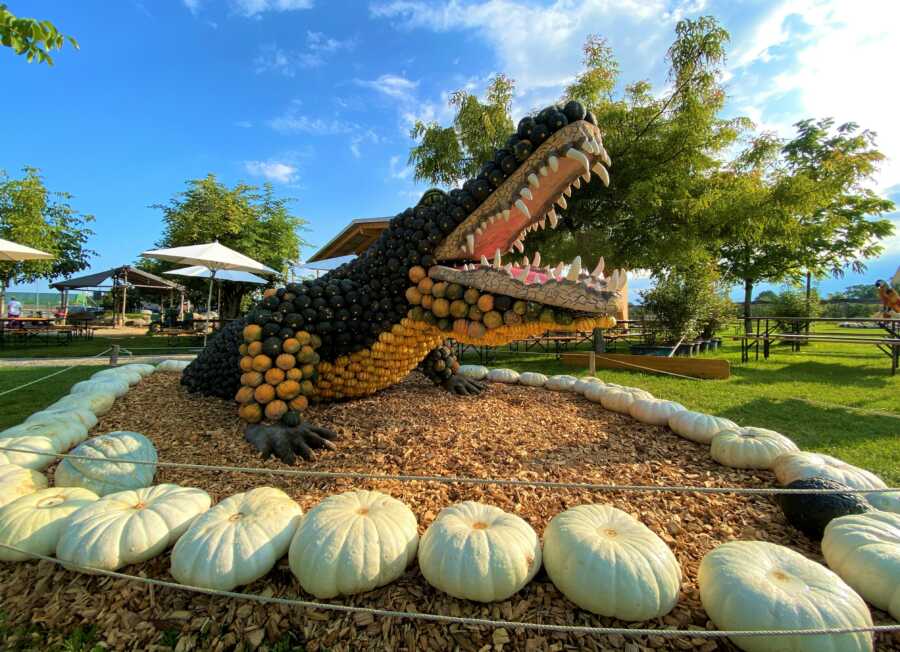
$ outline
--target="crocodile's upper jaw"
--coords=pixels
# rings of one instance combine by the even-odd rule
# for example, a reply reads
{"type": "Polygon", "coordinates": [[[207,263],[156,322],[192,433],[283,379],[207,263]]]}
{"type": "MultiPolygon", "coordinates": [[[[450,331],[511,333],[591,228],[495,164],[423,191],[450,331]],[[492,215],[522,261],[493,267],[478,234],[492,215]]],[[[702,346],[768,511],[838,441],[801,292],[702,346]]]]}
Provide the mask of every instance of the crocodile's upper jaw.
{"type": "Polygon", "coordinates": [[[502,256],[524,252],[524,240],[529,232],[548,227],[555,229],[558,223],[557,207],[566,208],[566,198],[596,175],[608,187],[610,158],[603,146],[599,129],[589,122],[579,121],[568,125],[552,135],[509,177],[439,244],[434,254],[439,264],[428,272],[434,278],[544,304],[587,313],[607,313],[627,278],[624,271],[615,271],[606,278],[602,258],[592,272],[582,267],[581,258],[577,256],[569,266],[560,263],[552,267],[541,261],[539,252],[530,260],[526,257],[518,264],[504,260],[502,256]]]}

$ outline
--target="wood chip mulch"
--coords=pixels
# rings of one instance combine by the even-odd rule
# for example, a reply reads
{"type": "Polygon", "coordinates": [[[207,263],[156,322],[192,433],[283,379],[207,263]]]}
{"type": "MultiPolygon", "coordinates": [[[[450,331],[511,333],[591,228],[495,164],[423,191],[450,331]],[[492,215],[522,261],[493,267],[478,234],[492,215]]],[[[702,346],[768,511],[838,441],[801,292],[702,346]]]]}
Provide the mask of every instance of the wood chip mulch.
{"type": "MultiPolygon", "coordinates": [[[[337,451],[321,453],[309,469],[425,475],[449,475],[601,483],[765,487],[775,484],[770,473],[732,470],[714,463],[705,447],[680,438],[665,428],[645,425],[574,395],[518,386],[493,385],[479,398],[455,398],[415,373],[402,383],[369,398],[312,407],[308,416],[313,422],[341,433],[337,451]]],[[[57,634],[93,624],[110,650],[165,650],[178,632],[176,650],[264,650],[286,636],[306,650],[598,650],[735,650],[729,642],[696,638],[588,636],[449,625],[252,603],[165,589],[67,571],[47,562],[0,565],[0,604],[8,625],[41,624],[57,634]]],[[[819,548],[789,526],[770,498],[755,496],[585,491],[420,482],[324,480],[162,468],[154,481],[203,488],[215,500],[265,484],[283,489],[306,510],[328,495],[356,488],[378,489],[406,502],[417,516],[421,534],[443,507],[462,500],[481,500],[522,516],[540,535],[552,516],[574,505],[606,501],[642,520],[672,548],[684,572],[680,602],[668,616],[632,627],[713,629],[700,603],[696,579],[700,559],[715,546],[733,539],[759,539],[785,544],[820,562],[819,548]]],[[[261,461],[244,439],[233,403],[187,394],[174,374],[153,374],[118,401],[91,433],[125,430],[139,431],[155,441],[161,461],[283,469],[281,462],[261,461]]],[[[380,608],[486,618],[625,628],[629,623],[592,615],[575,607],[556,590],[543,571],[524,589],[506,602],[485,605],[451,598],[428,586],[414,564],[400,580],[373,592],[334,602],[380,608]]],[[[283,558],[267,577],[240,590],[252,593],[306,599],[283,558]]],[[[148,562],[121,572],[170,580],[168,553],[148,562]]],[[[878,650],[900,650],[900,637],[880,637],[878,650]]],[[[877,624],[893,623],[886,614],[872,610],[877,624]]]]}

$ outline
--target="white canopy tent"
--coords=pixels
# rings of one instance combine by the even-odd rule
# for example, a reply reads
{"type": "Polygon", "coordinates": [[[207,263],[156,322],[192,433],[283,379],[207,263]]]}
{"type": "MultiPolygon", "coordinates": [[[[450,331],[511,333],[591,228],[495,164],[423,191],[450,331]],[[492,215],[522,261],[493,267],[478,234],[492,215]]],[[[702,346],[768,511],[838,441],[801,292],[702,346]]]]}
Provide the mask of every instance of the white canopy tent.
{"type": "MultiPolygon", "coordinates": [[[[217,305],[219,311],[221,311],[222,296],[221,281],[226,281],[253,284],[265,284],[269,281],[265,279],[250,273],[234,270],[221,270],[215,273],[215,279],[220,280],[219,289],[219,295],[217,305]]],[[[191,278],[213,278],[213,272],[207,268],[199,265],[181,268],[164,272],[167,275],[176,275],[191,278]]]]}
{"type": "MultiPolygon", "coordinates": [[[[56,258],[52,254],[35,249],[9,241],[4,239],[0,239],[0,261],[5,262],[16,262],[34,260],[50,260],[56,258]]],[[[0,317],[6,317],[6,287],[0,287],[0,317]]]]}
{"type": "MultiPolygon", "coordinates": [[[[217,273],[228,270],[235,271],[276,275],[278,272],[250,258],[215,241],[211,243],[154,250],[144,252],[140,255],[178,264],[202,267],[209,271],[210,283],[209,287],[207,309],[211,307],[213,284],[217,273]]],[[[204,331],[204,345],[206,338],[206,331],[204,331]]]]}

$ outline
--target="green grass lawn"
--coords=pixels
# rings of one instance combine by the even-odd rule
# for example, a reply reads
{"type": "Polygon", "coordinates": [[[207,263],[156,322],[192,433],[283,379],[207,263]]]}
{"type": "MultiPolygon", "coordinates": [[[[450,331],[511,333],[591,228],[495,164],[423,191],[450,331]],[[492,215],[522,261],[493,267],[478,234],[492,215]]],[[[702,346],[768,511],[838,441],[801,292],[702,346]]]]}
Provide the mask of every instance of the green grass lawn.
{"type": "Polygon", "coordinates": [[[55,336],[48,341],[42,340],[32,340],[27,344],[13,343],[0,347],[0,365],[3,359],[85,357],[96,355],[116,344],[125,349],[133,351],[134,355],[158,355],[187,348],[202,347],[202,336],[180,336],[176,338],[170,338],[166,336],[127,336],[105,335],[99,330],[92,339],[76,339],[67,344],[56,343],[55,336]]]}

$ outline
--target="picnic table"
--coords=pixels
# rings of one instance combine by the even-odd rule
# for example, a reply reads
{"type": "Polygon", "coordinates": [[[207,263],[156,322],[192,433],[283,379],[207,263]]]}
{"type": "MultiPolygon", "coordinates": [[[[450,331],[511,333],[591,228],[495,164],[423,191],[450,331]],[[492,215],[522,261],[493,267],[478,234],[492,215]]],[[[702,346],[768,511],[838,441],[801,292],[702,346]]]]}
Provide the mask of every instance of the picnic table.
{"type": "Polygon", "coordinates": [[[900,363],[900,320],[884,318],[858,318],[851,320],[855,323],[876,325],[884,333],[810,333],[810,327],[816,323],[841,323],[849,321],[844,318],[757,317],[749,318],[752,327],[732,339],[741,341],[741,362],[749,362],[751,350],[755,349],[755,359],[758,360],[761,345],[764,359],[770,358],[772,342],[784,342],[790,344],[792,351],[799,352],[803,343],[820,342],[860,344],[875,346],[891,360],[891,374],[895,375],[900,363]]]}
{"type": "Polygon", "coordinates": [[[55,316],[41,317],[8,317],[0,319],[0,347],[8,342],[28,343],[45,334],[44,343],[49,344],[53,335],[57,344],[68,344],[77,332],[77,328],[73,326],[57,325],[55,316]]]}

